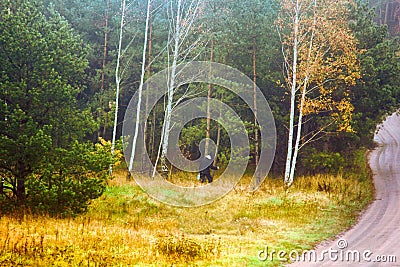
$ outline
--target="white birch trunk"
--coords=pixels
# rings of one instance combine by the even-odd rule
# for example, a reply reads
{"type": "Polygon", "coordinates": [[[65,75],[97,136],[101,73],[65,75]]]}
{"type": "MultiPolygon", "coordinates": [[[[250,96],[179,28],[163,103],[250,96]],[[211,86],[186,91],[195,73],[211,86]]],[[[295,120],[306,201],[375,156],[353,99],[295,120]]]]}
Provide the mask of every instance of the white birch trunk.
{"type": "MultiPolygon", "coordinates": [[[[117,60],[115,77],[116,81],[116,90],[115,107],[114,122],[112,140],[111,153],[113,157],[114,155],[115,148],[116,134],[118,117],[119,101],[119,95],[121,79],[119,71],[121,58],[122,46],[123,31],[125,15],[126,4],[126,0],[123,0],[122,5],[122,11],[120,29],[118,52],[117,60]]],[[[110,167],[110,173],[112,176],[112,164],[110,167]]]]}
{"type": "Polygon", "coordinates": [[[313,48],[314,42],[314,32],[316,24],[316,8],[317,2],[314,0],[314,5],[313,24],[310,40],[308,53],[307,60],[307,73],[305,77],[303,82],[300,102],[298,122],[296,139],[293,156],[291,160],[290,172],[288,180],[285,179],[285,186],[290,187],[294,181],[294,177],[297,160],[298,153],[300,149],[300,142],[302,134],[303,117],[303,113],[308,85],[308,82],[310,77],[310,73],[309,71],[310,67],[311,53],[313,48]]]}
{"type": "Polygon", "coordinates": [[[290,97],[290,108],[289,129],[288,140],[287,155],[285,167],[284,183],[286,186],[291,183],[290,180],[290,176],[292,163],[293,145],[294,126],[295,112],[295,106],[297,83],[297,76],[298,44],[299,20],[299,0],[297,0],[295,9],[294,14],[295,17],[294,22],[294,38],[292,70],[291,88],[290,97]]]}
{"type": "Polygon", "coordinates": [[[141,75],[140,82],[138,90],[138,101],[136,111],[136,115],[135,130],[132,143],[132,147],[129,165],[129,171],[131,171],[133,166],[133,161],[135,157],[136,147],[139,129],[139,124],[141,108],[142,96],[143,87],[145,72],[146,59],[146,55],[148,36],[149,20],[150,14],[151,0],[148,0],[147,5],[146,23],[145,27],[144,46],[143,45],[142,62],[141,75]]]}
{"type": "MultiPolygon", "coordinates": [[[[170,65],[170,59],[169,48],[167,54],[170,71],[168,78],[167,91],[167,102],[164,108],[165,112],[164,117],[163,128],[161,136],[161,140],[153,172],[153,178],[159,161],[160,161],[163,173],[168,171],[166,163],[166,158],[169,141],[169,136],[171,125],[171,119],[175,89],[176,83],[175,85],[176,73],[178,64],[185,60],[188,56],[198,45],[198,40],[194,42],[187,48],[183,49],[183,41],[187,38],[191,28],[199,13],[199,5],[200,1],[196,0],[188,1],[176,0],[177,6],[177,11],[175,16],[170,21],[170,30],[168,40],[168,46],[172,46],[172,65],[170,65]],[[185,9],[188,11],[185,13],[185,9]]],[[[171,1],[171,13],[174,14],[173,6],[171,1]]],[[[178,103],[185,97],[182,97],[176,102],[178,103]]]]}

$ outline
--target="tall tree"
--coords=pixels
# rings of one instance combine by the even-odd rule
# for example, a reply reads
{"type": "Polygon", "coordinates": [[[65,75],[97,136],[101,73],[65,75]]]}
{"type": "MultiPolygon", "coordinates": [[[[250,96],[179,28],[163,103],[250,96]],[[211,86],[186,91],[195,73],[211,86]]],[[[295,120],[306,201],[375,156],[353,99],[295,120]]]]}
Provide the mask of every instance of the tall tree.
{"type": "Polygon", "coordinates": [[[161,165],[164,171],[168,169],[166,162],[166,156],[168,147],[171,117],[172,113],[175,91],[177,90],[175,80],[177,75],[176,71],[178,64],[183,63],[187,58],[195,49],[199,45],[200,39],[195,39],[190,45],[185,47],[185,43],[188,39],[199,15],[201,6],[201,0],[195,0],[187,1],[179,0],[174,1],[170,1],[170,6],[168,9],[168,16],[170,21],[168,47],[168,54],[171,53],[171,64],[168,64],[170,69],[167,93],[167,101],[165,110],[163,127],[161,141],[161,150],[160,159],[161,165]]]}
{"type": "Polygon", "coordinates": [[[369,8],[367,4],[358,0],[356,5],[352,7],[350,26],[354,34],[358,41],[358,49],[363,52],[359,56],[362,78],[352,89],[352,103],[354,106],[355,119],[354,126],[360,145],[367,145],[371,144],[377,124],[381,123],[385,116],[394,112],[400,107],[400,59],[399,55],[400,47],[397,39],[391,38],[388,29],[385,25],[378,25],[375,21],[375,14],[374,10],[369,8]]]}
{"type": "MultiPolygon", "coordinates": [[[[63,193],[72,190],[77,196],[86,190],[88,198],[97,197],[101,191],[103,180],[97,180],[97,174],[88,179],[87,175],[89,169],[99,171],[104,166],[88,152],[93,145],[88,145],[88,150],[81,151],[87,145],[81,145],[86,136],[94,133],[97,126],[90,111],[81,97],[85,83],[85,72],[88,66],[87,51],[82,40],[61,17],[58,13],[54,12],[47,19],[42,12],[42,7],[29,1],[20,1],[9,13],[4,7],[4,3],[0,4],[0,29],[2,33],[0,37],[0,70],[2,74],[0,78],[0,157],[0,176],[4,178],[3,188],[12,194],[5,194],[6,197],[15,196],[20,204],[26,204],[26,198],[35,199],[35,186],[45,187],[46,191],[41,193],[48,199],[52,199],[57,203],[63,193]],[[81,162],[75,156],[81,152],[87,158],[81,162]],[[79,178],[73,175],[80,167],[79,178]],[[74,162],[80,162],[81,166],[76,166],[74,162]]],[[[98,157],[97,153],[93,152],[93,156],[98,157]]],[[[71,200],[78,200],[71,196],[71,200]]]]}
{"type": "MultiPolygon", "coordinates": [[[[122,73],[121,75],[120,71],[120,67],[122,59],[122,47],[123,33],[125,20],[126,4],[126,0],[123,0],[122,3],[121,14],[120,31],[118,48],[117,61],[115,73],[116,88],[115,101],[115,108],[114,121],[112,139],[111,154],[114,155],[115,148],[116,136],[118,120],[119,98],[122,73]]],[[[112,174],[112,166],[110,166],[110,174],[112,174]]]]}
{"type": "MultiPolygon", "coordinates": [[[[210,105],[210,101],[212,97],[212,85],[210,84],[208,84],[207,97],[207,109],[206,128],[206,135],[205,152],[204,152],[206,155],[209,154],[209,145],[211,126],[211,118],[210,105]]],[[[210,56],[209,61],[212,62],[214,61],[214,53],[215,41],[213,37],[211,40],[210,56]]],[[[212,76],[212,64],[210,64],[209,75],[212,76]]]]}
{"type": "Polygon", "coordinates": [[[304,145],[321,136],[328,127],[335,125],[339,131],[352,131],[350,123],[353,109],[351,105],[347,88],[354,83],[360,76],[357,55],[356,41],[347,24],[349,1],[313,0],[301,0],[291,1],[283,0],[281,4],[281,9],[277,23],[279,33],[281,37],[286,86],[289,91],[289,100],[290,104],[287,153],[284,180],[285,186],[289,187],[293,184],[298,152],[304,145]],[[320,116],[328,112],[329,118],[325,124],[316,129],[307,136],[302,134],[302,126],[305,121],[304,116],[315,114],[320,116]],[[294,124],[297,117],[297,125],[294,124]]]}
{"type": "MultiPolygon", "coordinates": [[[[219,3],[217,6],[216,18],[223,17],[223,22],[217,20],[214,27],[222,33],[217,34],[216,52],[216,56],[227,60],[225,63],[237,68],[253,79],[254,84],[253,91],[248,93],[255,95],[254,93],[258,85],[265,95],[270,101],[271,97],[271,92],[266,92],[271,88],[274,83],[268,75],[274,70],[274,61],[277,61],[277,54],[278,44],[276,35],[273,25],[276,9],[276,4],[274,0],[263,1],[259,0],[254,0],[250,1],[229,1],[225,3],[219,3]]],[[[254,109],[253,116],[245,116],[245,119],[248,124],[252,158],[254,163],[258,164],[259,150],[261,146],[259,138],[259,129],[257,117],[257,103],[254,98],[253,105],[254,109]]]]}
{"type": "MultiPolygon", "coordinates": [[[[109,26],[109,22],[110,4],[110,0],[106,0],[107,4],[105,12],[105,16],[104,21],[105,21],[104,32],[103,56],[101,74],[101,79],[100,100],[100,108],[102,105],[102,101],[104,93],[105,88],[105,84],[107,57],[108,52],[109,26]]],[[[104,123],[102,136],[104,137],[106,133],[107,125],[107,116],[105,113],[104,119],[104,123]]]]}
{"type": "MultiPolygon", "coordinates": [[[[147,78],[151,77],[152,71],[151,66],[152,60],[153,38],[153,28],[152,24],[153,20],[153,16],[151,12],[150,11],[149,18],[149,32],[148,43],[149,41],[148,48],[148,61],[147,74],[146,72],[147,78]]],[[[145,121],[144,129],[144,133],[143,152],[145,152],[147,148],[147,143],[149,143],[148,147],[149,149],[149,154],[151,155],[153,154],[154,146],[154,135],[152,130],[150,130],[150,136],[148,136],[148,120],[145,121]]],[[[146,105],[145,103],[146,110],[146,114],[148,113],[149,99],[148,87],[147,89],[146,87],[146,105]]],[[[151,125],[152,129],[154,128],[154,124],[152,122],[151,125]]],[[[150,4],[150,10],[152,9],[151,2],[150,4]]],[[[155,117],[155,111],[152,112],[154,112],[153,116],[155,117]]]]}
{"type": "Polygon", "coordinates": [[[150,17],[151,4],[151,0],[147,0],[147,9],[145,26],[144,41],[142,54],[141,71],[140,82],[137,94],[138,94],[138,100],[136,112],[135,129],[133,139],[132,149],[130,158],[129,167],[129,171],[131,171],[133,166],[133,161],[135,157],[137,139],[138,137],[140,117],[142,97],[142,95],[144,80],[146,72],[146,56],[148,37],[148,33],[150,17]]]}

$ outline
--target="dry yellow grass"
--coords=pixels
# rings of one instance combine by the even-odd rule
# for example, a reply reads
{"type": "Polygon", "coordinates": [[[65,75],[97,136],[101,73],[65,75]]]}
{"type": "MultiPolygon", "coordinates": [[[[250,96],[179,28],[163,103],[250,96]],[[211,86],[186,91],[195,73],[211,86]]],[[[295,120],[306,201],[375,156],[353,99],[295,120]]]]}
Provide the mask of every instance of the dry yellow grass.
{"type": "MultiPolygon", "coordinates": [[[[12,216],[4,216],[0,218],[0,266],[189,266],[279,266],[281,262],[263,262],[257,259],[257,253],[267,245],[278,250],[308,249],[317,242],[338,233],[348,227],[356,218],[359,211],[368,203],[372,196],[372,189],[370,180],[359,181],[358,177],[348,178],[324,175],[299,178],[289,192],[284,191],[280,181],[268,179],[257,192],[249,193],[244,190],[249,177],[242,180],[232,192],[222,199],[212,204],[196,208],[178,208],[165,205],[149,197],[133,182],[125,182],[125,175],[122,171],[111,181],[104,195],[92,203],[88,213],[74,218],[53,218],[46,216],[34,216],[29,214],[12,216]]],[[[195,178],[176,175],[175,179],[192,183],[195,178]]]]}

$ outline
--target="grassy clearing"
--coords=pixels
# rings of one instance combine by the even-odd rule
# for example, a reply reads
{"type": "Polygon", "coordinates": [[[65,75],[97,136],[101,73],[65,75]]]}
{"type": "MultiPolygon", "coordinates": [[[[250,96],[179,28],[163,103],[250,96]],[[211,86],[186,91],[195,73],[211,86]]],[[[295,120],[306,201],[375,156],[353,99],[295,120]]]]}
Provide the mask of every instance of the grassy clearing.
{"type": "MultiPolygon", "coordinates": [[[[282,249],[287,251],[309,249],[322,240],[336,235],[354,223],[359,213],[372,199],[373,191],[371,180],[365,178],[366,174],[343,176],[322,175],[298,178],[289,192],[285,192],[279,180],[267,179],[258,191],[249,194],[245,189],[251,177],[246,177],[224,198],[212,204],[196,208],[178,208],[165,205],[152,199],[134,183],[125,181],[125,174],[121,172],[111,182],[104,195],[92,203],[88,213],[74,218],[64,219],[30,215],[4,216],[0,219],[0,266],[180,266],[279,266],[283,263],[276,260],[263,262],[258,259],[258,252],[266,247],[277,251],[282,249]]],[[[196,181],[194,177],[187,178],[177,175],[176,179],[183,183],[196,181]]]]}

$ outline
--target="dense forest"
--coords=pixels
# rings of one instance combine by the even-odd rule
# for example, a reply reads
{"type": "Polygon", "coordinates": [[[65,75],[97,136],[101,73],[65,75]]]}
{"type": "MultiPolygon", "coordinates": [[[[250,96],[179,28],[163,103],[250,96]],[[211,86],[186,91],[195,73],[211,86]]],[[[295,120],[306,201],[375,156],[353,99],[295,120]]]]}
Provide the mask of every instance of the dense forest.
{"type": "MultiPolygon", "coordinates": [[[[4,211],[16,203],[42,210],[57,207],[54,211],[76,213],[85,210],[87,201],[100,196],[110,175],[109,166],[121,162],[121,139],[125,113],[132,97],[149,77],[171,66],[194,61],[210,61],[230,66],[247,75],[258,87],[269,104],[275,120],[276,132],[276,150],[270,176],[283,178],[288,187],[293,182],[294,168],[298,174],[333,173],[351,168],[353,153],[363,147],[371,147],[376,125],[400,106],[400,59],[398,38],[400,2],[396,1],[301,1],[303,5],[295,5],[291,1],[259,0],[193,0],[189,1],[171,0],[134,1],[130,0],[44,0],[38,1],[0,0],[0,177],[0,199],[11,206],[1,205],[4,211]]],[[[146,148],[153,163],[170,170],[171,166],[163,157],[167,132],[165,124],[170,103],[195,97],[215,98],[234,109],[246,126],[250,144],[249,171],[259,164],[259,153],[263,146],[256,114],[236,95],[220,86],[196,83],[165,91],[165,96],[152,109],[144,127],[146,148]]],[[[207,137],[217,144],[216,164],[224,167],[230,160],[230,141],[227,131],[214,120],[203,118],[187,123],[180,134],[180,149],[187,159],[198,159],[200,141],[207,137]]]]}

